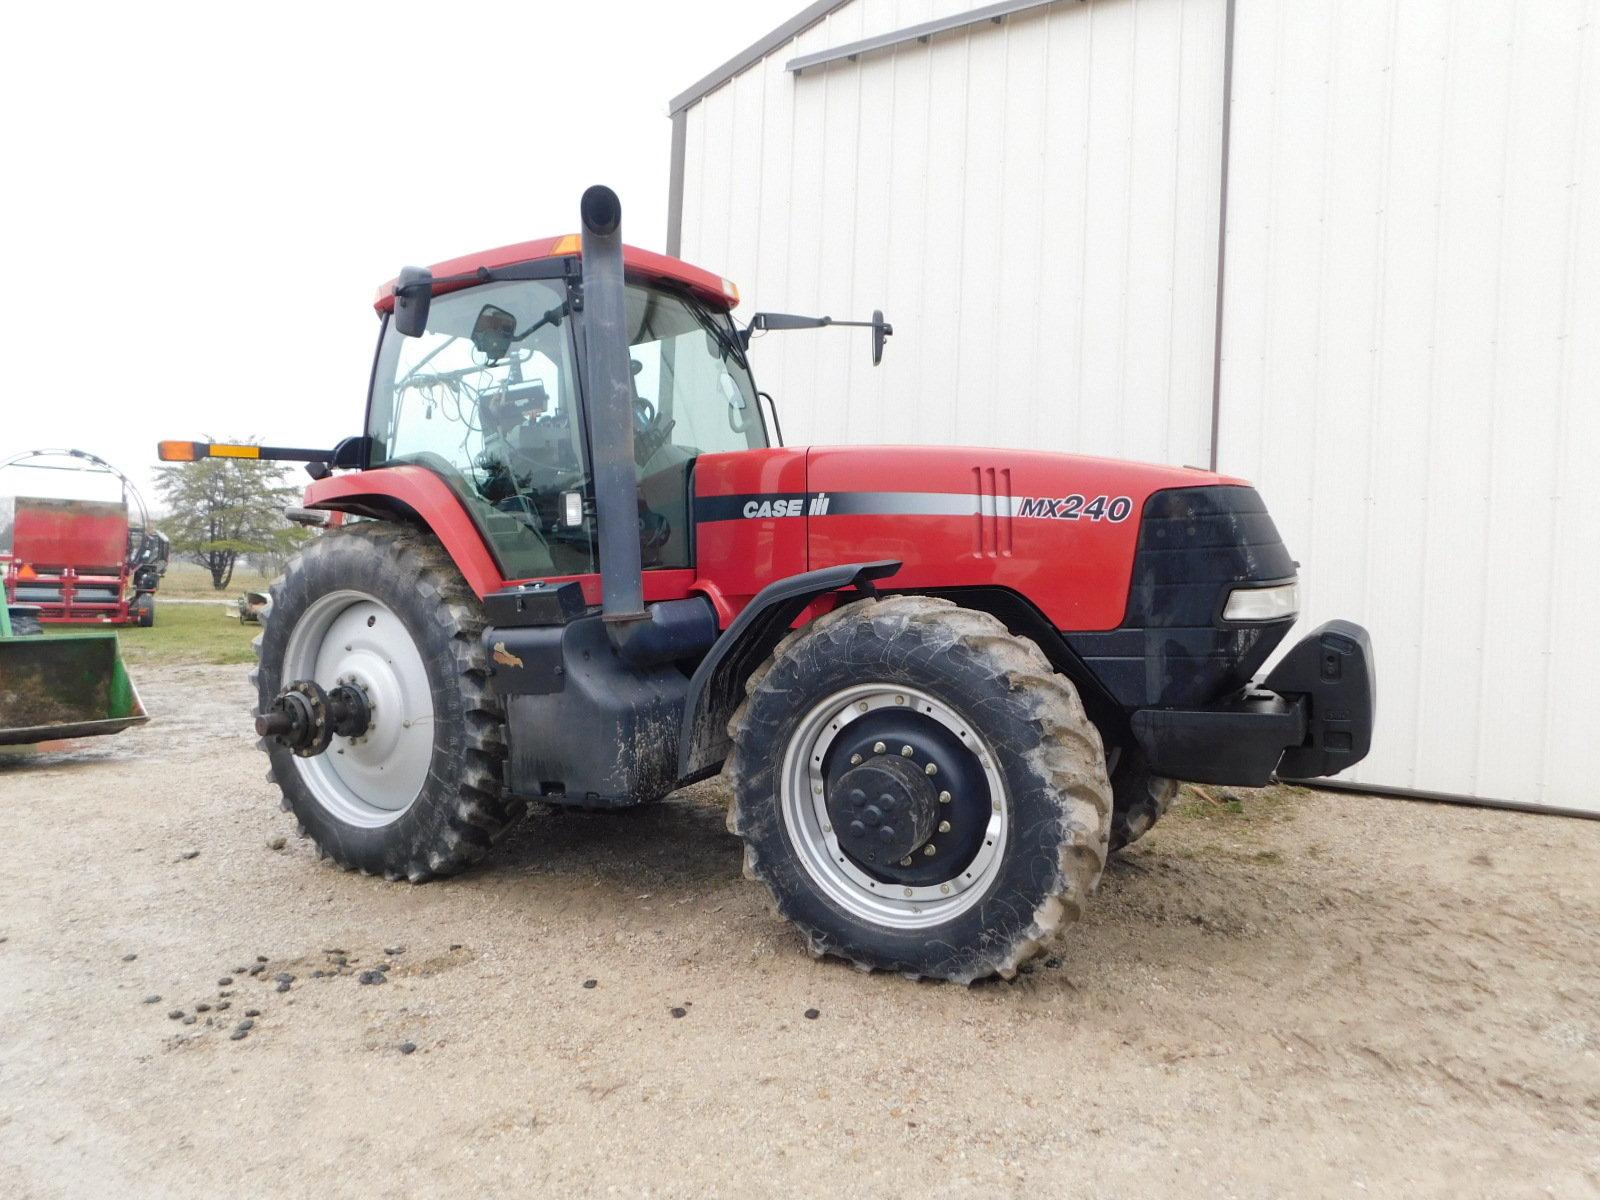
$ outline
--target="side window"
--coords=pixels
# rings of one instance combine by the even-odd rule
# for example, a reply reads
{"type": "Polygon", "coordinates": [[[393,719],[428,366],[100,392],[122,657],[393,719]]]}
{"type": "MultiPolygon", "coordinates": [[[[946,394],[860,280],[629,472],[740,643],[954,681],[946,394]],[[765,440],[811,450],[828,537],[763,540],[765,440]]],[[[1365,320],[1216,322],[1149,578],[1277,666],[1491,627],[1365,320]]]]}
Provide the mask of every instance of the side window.
{"type": "Polygon", "coordinates": [[[468,504],[510,579],[588,573],[595,569],[592,539],[588,528],[568,529],[561,522],[562,494],[573,491],[588,494],[589,476],[577,403],[576,371],[564,284],[552,279],[491,284],[433,298],[427,329],[419,339],[387,334],[380,354],[372,405],[373,463],[424,465],[445,479],[468,504]]]}
{"type": "Polygon", "coordinates": [[[692,300],[664,290],[629,286],[627,296],[635,407],[635,448],[642,505],[642,545],[646,566],[679,567],[690,565],[689,482],[692,463],[702,453],[753,448],[767,445],[751,379],[724,315],[711,312],[692,300]]]}

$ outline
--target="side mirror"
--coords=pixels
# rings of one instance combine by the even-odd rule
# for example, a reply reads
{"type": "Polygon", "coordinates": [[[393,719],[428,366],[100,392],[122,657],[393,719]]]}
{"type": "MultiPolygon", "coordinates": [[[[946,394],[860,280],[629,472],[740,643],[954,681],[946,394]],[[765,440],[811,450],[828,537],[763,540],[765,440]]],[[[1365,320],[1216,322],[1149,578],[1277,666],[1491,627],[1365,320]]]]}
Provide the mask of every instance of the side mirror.
{"type": "Polygon", "coordinates": [[[507,354],[516,335],[516,319],[513,314],[490,303],[483,307],[477,317],[471,335],[473,347],[485,356],[490,363],[496,362],[507,354]]]}
{"type": "Polygon", "coordinates": [[[882,358],[886,339],[893,334],[893,327],[885,321],[882,310],[874,310],[871,324],[872,332],[872,361],[874,366],[880,365],[882,358]]]}
{"type": "Polygon", "coordinates": [[[393,322],[397,332],[408,337],[420,337],[426,329],[431,302],[433,276],[426,268],[408,267],[401,268],[396,282],[393,322]]]}

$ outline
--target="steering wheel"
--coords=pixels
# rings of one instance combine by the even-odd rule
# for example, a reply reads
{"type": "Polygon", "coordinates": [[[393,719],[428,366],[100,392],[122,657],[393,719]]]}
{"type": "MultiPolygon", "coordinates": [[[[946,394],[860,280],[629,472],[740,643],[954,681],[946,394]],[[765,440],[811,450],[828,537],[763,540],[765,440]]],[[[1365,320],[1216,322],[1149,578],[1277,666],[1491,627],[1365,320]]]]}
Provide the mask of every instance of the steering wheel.
{"type": "Polygon", "coordinates": [[[636,464],[643,465],[666,443],[675,424],[673,420],[662,421],[654,405],[644,397],[634,396],[634,435],[636,464]]]}

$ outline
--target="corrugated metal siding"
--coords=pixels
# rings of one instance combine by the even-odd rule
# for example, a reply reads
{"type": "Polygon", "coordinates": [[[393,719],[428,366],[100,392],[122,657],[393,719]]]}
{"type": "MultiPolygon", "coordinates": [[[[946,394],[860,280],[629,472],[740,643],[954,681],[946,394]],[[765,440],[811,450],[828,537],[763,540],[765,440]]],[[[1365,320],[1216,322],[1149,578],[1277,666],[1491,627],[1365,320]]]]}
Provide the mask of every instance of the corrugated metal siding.
{"type": "Polygon", "coordinates": [[[1221,466],[1257,480],[1304,571],[1312,621],[1347,614],[1369,625],[1379,654],[1380,718],[1372,755],[1353,775],[1371,783],[1600,811],[1593,715],[1600,707],[1600,508],[1589,464],[1600,445],[1600,8],[1582,0],[1359,0],[1238,0],[1220,448],[1221,466]]]}
{"type": "Polygon", "coordinates": [[[862,317],[880,305],[897,328],[882,368],[871,369],[864,333],[772,334],[756,344],[757,379],[776,396],[790,442],[965,442],[1074,450],[1169,462],[1205,463],[1209,445],[1224,0],[1101,0],[1064,4],[792,77],[783,65],[796,56],[977,6],[916,0],[855,0],[687,110],[682,256],[739,281],[748,313],[755,307],[862,317]]]}
{"type": "MultiPolygon", "coordinates": [[[[1379,652],[1380,714],[1374,753],[1353,776],[1374,784],[1600,812],[1590,714],[1600,709],[1600,497],[1584,469],[1600,447],[1600,0],[1238,0],[1219,465],[1258,481],[1304,570],[1311,622],[1344,615],[1370,626],[1379,652]]],[[[741,281],[748,305],[859,316],[881,303],[899,330],[879,371],[868,367],[864,337],[838,332],[776,335],[758,344],[758,377],[778,396],[790,441],[966,442],[1081,450],[1197,464],[1208,457],[1224,0],[1094,0],[791,77],[782,64],[799,55],[976,5],[856,0],[689,110],[683,253],[741,281]]]]}

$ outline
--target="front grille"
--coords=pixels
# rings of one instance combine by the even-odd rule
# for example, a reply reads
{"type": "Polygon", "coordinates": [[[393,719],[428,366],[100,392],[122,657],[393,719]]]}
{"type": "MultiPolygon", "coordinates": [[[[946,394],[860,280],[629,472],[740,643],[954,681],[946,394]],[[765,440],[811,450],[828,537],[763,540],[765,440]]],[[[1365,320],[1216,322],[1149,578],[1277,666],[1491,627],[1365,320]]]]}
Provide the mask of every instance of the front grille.
{"type": "Polygon", "coordinates": [[[1064,637],[1113,696],[1129,709],[1152,706],[1208,704],[1236,691],[1251,680],[1293,621],[1251,625],[1222,623],[1221,614],[1228,592],[1241,584],[1277,582],[1293,578],[1297,570],[1257,492],[1244,486],[1209,486],[1154,492],[1143,511],[1125,618],[1119,629],[1102,632],[1064,632],[1064,637]]]}
{"type": "Polygon", "coordinates": [[[1142,518],[1124,627],[1151,628],[1213,626],[1229,591],[1238,584],[1275,582],[1292,578],[1297,569],[1260,497],[1252,487],[1214,486],[1156,491],[1146,503],[1142,518]]]}

